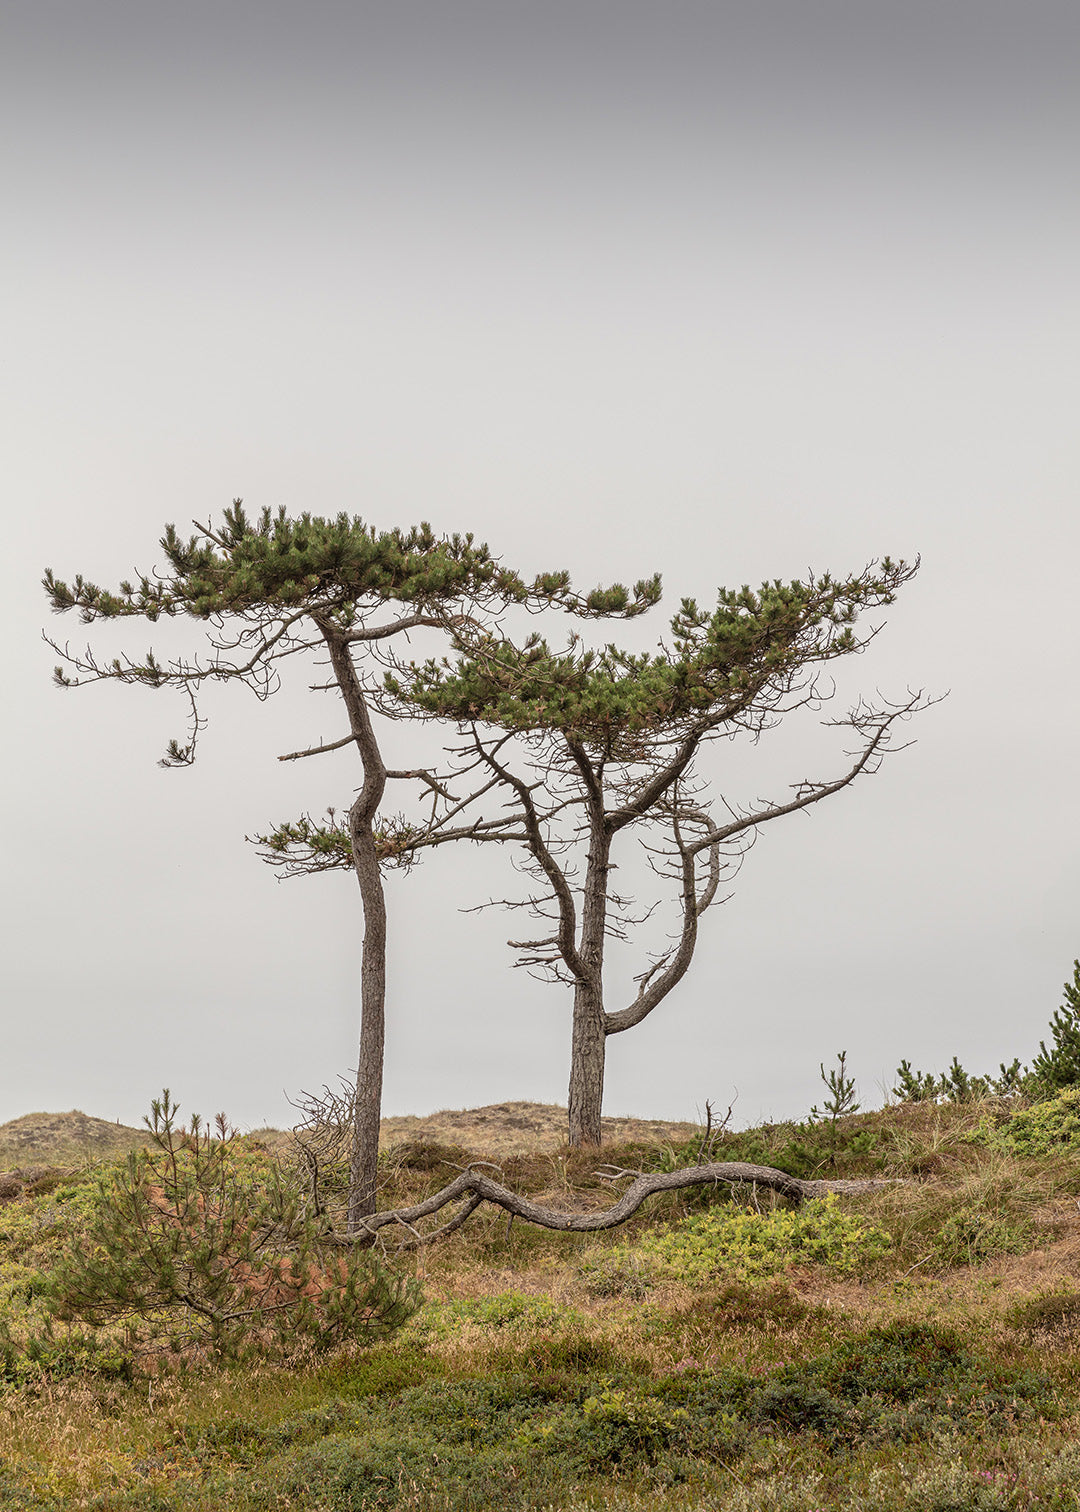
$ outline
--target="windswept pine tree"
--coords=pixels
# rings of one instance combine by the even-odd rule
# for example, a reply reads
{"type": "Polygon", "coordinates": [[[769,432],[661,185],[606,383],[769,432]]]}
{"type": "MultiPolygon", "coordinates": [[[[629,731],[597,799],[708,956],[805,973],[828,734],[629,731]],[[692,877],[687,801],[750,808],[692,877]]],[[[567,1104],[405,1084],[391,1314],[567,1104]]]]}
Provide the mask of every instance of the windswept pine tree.
{"type": "Polygon", "coordinates": [[[455,721],[466,741],[459,754],[488,772],[514,806],[518,825],[500,835],[523,848],[536,891],[521,903],[547,926],[538,938],[509,942],[521,952],[518,962],[568,987],[573,995],[568,1135],[574,1145],[599,1144],[607,1039],[645,1021],[683,979],[695,954],[701,917],[720,895],[722,879],[763,824],[815,805],[877,769],[898,725],[926,702],[918,693],[896,704],[861,702],[836,724],[856,738],[847,768],[833,779],[800,781],[787,801],[740,807],[724,796],[725,818],[715,817],[698,758],[716,738],[755,738],[794,709],[825,702],[833,692],[817,675],[822,667],[863,650],[873,633],[855,629],[864,612],[888,605],[918,566],[884,560],[842,580],[829,575],[735,591],[721,589],[712,612],[686,599],[671,622],[672,645],[648,654],[588,649],[576,638],[561,652],[536,635],[520,645],[496,636],[459,636],[466,648],[455,660],[429,661],[387,681],[388,695],[417,715],[455,721]],[[609,1008],[605,980],[607,946],[642,920],[612,886],[617,842],[633,832],[673,894],[676,919],[671,946],[642,964],[631,999],[609,1008]]]}
{"type": "MultiPolygon", "coordinates": [[[[200,657],[161,661],[151,650],[141,659],[100,660],[91,650],[78,654],[53,642],[63,661],[54,674],[61,687],[104,681],[181,689],[191,701],[187,738],[170,742],[162,764],[180,768],[193,762],[203,723],[198,696],[205,682],[239,681],[264,699],[276,690],[284,660],[308,653],[330,665],[329,688],[340,694],[346,728],[340,738],[283,756],[290,761],[347,748],[358,756],[363,783],[326,852],[318,828],[307,821],[314,871],[328,860],[354,871],[365,915],[360,987],[361,1023],[349,1211],[352,1229],[374,1210],[383,1064],[386,984],[386,912],[380,867],[406,863],[419,844],[486,836],[484,825],[454,824],[470,802],[427,770],[387,770],[372,717],[371,690],[382,678],[373,654],[409,630],[430,629],[454,637],[491,633],[497,615],[512,607],[553,607],[584,618],[637,615],[659,600],[659,579],[578,594],[562,570],[528,580],[504,565],[470,535],[437,536],[428,525],[380,532],[356,516],[289,518],[284,509],[250,520],[237,499],[217,527],[196,524],[196,533],[185,539],[169,524],[160,543],[168,569],[107,590],[76,575],[70,585],[47,570],[43,583],[56,612],[78,611],[84,623],[126,618],[196,620],[206,628],[207,651],[200,657]],[[419,828],[380,813],[388,781],[419,780],[434,796],[430,820],[419,828]]],[[[288,844],[280,835],[266,845],[270,859],[280,859],[288,844]]]]}

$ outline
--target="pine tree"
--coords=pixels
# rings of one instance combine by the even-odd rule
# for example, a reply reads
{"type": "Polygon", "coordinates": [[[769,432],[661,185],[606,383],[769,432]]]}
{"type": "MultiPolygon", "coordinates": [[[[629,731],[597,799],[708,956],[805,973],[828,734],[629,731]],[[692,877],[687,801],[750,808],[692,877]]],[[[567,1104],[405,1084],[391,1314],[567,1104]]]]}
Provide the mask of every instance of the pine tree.
{"type": "Polygon", "coordinates": [[[126,1163],[100,1175],[95,1206],[79,1243],[63,1256],[48,1279],[51,1312],[64,1321],[81,1320],[95,1327],[122,1326],[136,1352],[195,1349],[233,1360],[252,1352],[288,1359],[301,1341],[321,1350],[348,1341],[368,1343],[394,1332],[416,1311],[421,1299],[415,1283],[389,1275],[366,1251],[327,1244],[316,1219],[279,1169],[245,1150],[221,1114],[212,1130],[195,1116],[186,1128],[177,1122],[177,1107],[166,1088],[147,1121],[152,1147],[131,1154],[126,1163]]]}
{"type": "Polygon", "coordinates": [[[1056,1091],[1080,1084],[1080,961],[1074,961],[1074,977],[1063,985],[1064,1001],[1061,1007],[1055,1011],[1050,1027],[1053,1040],[1050,1050],[1042,1040],[1039,1053],[1032,1061],[1032,1072],[1048,1090],[1056,1091]]]}
{"type": "Polygon", "coordinates": [[[386,981],[386,917],[381,868],[409,864],[423,835],[428,843],[487,836],[487,828],[449,823],[469,806],[470,794],[453,793],[431,772],[387,770],[373,719],[379,680],[370,670],[394,638],[416,629],[481,634],[506,608],[556,607],[584,619],[641,614],[660,598],[659,578],[577,594],[566,572],[548,572],[526,581],[468,535],[437,536],[429,525],[379,532],[355,516],[289,518],[284,508],[250,521],[239,499],[225,512],[221,528],[196,525],[196,534],[184,540],[170,524],[160,542],[169,570],[106,590],[76,575],[70,586],[47,569],[43,584],[56,612],[78,610],[84,623],[121,618],[191,618],[206,627],[209,655],[162,662],[149,650],[143,658],[102,661],[51,642],[64,661],[54,673],[61,687],[106,680],[184,690],[192,709],[187,739],[170,741],[162,765],[180,767],[192,763],[203,724],[198,693],[206,682],[239,681],[264,699],[276,690],[283,661],[310,652],[330,660],[331,679],[325,686],[339,693],[348,727],[342,738],[282,756],[290,761],[350,747],[360,758],[361,785],[327,854],[304,838],[319,827],[302,820],[298,840],[286,829],[266,839],[269,860],[288,860],[290,846],[304,853],[296,870],[323,870],[327,864],[347,866],[359,883],[365,925],[360,980],[361,1020],[349,1217],[352,1231],[374,1210],[383,1067],[386,981]],[[434,795],[432,817],[420,828],[380,811],[388,781],[416,780],[434,795]]]}
{"type": "Polygon", "coordinates": [[[712,613],[685,599],[671,623],[672,643],[648,654],[588,649],[576,637],[566,651],[556,651],[537,635],[518,645],[504,638],[459,634],[463,652],[455,661],[429,662],[388,679],[387,689],[406,712],[456,721],[464,739],[461,758],[482,765],[506,795],[518,823],[499,837],[521,846],[537,891],[524,903],[546,926],[542,938],[509,942],[522,951],[518,963],[570,988],[573,994],[568,1136],[575,1146],[600,1143],[606,1039],[642,1023],[682,980],[694,956],[701,916],[721,895],[721,883],[763,824],[818,803],[879,766],[897,724],[926,703],[918,693],[895,705],[861,703],[839,722],[855,736],[852,765],[834,780],[799,782],[789,800],[741,809],[723,799],[728,815],[719,822],[710,815],[706,784],[694,764],[712,739],[744,736],[753,740],[793,709],[829,698],[817,670],[839,657],[860,652],[870,639],[853,628],[862,613],[890,603],[917,567],[884,559],[843,580],[824,576],[736,591],[720,589],[712,613]],[[635,831],[653,867],[671,885],[677,917],[671,947],[644,965],[629,1003],[610,1011],[605,1002],[605,955],[611,937],[624,937],[635,922],[631,902],[612,889],[615,843],[635,831]]]}

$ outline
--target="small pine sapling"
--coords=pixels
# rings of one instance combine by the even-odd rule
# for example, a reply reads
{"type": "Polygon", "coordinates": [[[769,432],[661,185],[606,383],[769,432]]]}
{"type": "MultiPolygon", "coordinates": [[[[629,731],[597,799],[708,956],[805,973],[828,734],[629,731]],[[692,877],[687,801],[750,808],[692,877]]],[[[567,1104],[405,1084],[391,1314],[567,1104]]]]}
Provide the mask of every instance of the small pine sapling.
{"type": "Polygon", "coordinates": [[[990,1096],[1009,1097],[1024,1092],[1029,1074],[1017,1056],[1011,1063],[1000,1062],[998,1076],[969,1074],[954,1055],[948,1071],[937,1076],[932,1073],[913,1071],[909,1060],[902,1060],[896,1072],[898,1081],[891,1094],[902,1102],[941,1101],[960,1103],[976,1101],[990,1096]]]}
{"type": "Polygon", "coordinates": [[[837,1126],[840,1119],[859,1110],[862,1105],[855,1100],[856,1086],[854,1079],[848,1076],[846,1070],[846,1051],[837,1053],[837,1066],[826,1073],[823,1062],[819,1064],[820,1076],[829,1093],[829,1097],[824,1100],[822,1108],[812,1107],[809,1114],[812,1119],[820,1121],[828,1120],[831,1156],[834,1169],[836,1162],[837,1126]]]}
{"type": "Polygon", "coordinates": [[[177,1107],[167,1089],[146,1121],[153,1147],[132,1154],[124,1166],[102,1176],[97,1204],[83,1240],[63,1257],[51,1277],[51,1311],[60,1320],[123,1328],[133,1352],[205,1353],[227,1361],[255,1355],[286,1360],[301,1347],[324,1349],[348,1342],[370,1343],[402,1326],[420,1304],[414,1284],[389,1275],[366,1251],[332,1249],[300,1197],[270,1161],[243,1147],[220,1114],[212,1131],[195,1115],[187,1127],[176,1124],[177,1107]]]}
{"type": "Polygon", "coordinates": [[[909,1060],[903,1058],[896,1072],[898,1080],[897,1085],[892,1088],[892,1095],[902,1102],[911,1103],[936,1100],[938,1095],[938,1078],[932,1073],[914,1071],[909,1060]]]}

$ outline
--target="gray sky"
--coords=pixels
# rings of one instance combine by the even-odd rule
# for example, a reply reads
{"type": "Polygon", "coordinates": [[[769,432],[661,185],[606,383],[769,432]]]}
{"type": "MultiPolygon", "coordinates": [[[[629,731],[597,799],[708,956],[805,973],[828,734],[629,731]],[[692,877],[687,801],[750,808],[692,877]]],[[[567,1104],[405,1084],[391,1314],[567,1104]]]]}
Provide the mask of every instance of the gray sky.
{"type": "MultiPolygon", "coordinates": [[[[738,1091],[739,1119],[801,1114],[821,1093],[817,1063],[843,1047],[870,1104],[902,1056],[936,1070],[955,1053],[973,1070],[1035,1050],[1080,948],[1080,640],[1076,627],[1077,133],[1080,14],[1072,3],[666,3],[362,3],[8,3],[3,6],[5,539],[4,1025],[0,1043],[0,1121],[44,1107],[136,1121],[166,1082],[188,1111],[225,1109],[241,1124],[287,1119],[285,1095],[354,1064],[360,924],[356,890],[344,876],[277,885],[242,836],[301,810],[347,799],[354,780],[347,756],[281,767],[275,754],[339,732],[340,717],[299,678],[268,706],[231,687],[215,692],[198,766],[175,773],[154,764],[184,715],[173,695],[112,686],[56,693],[40,628],[81,640],[75,619],[51,620],[37,581],[44,566],[109,583],[154,564],[163,523],[217,515],[230,499],[475,533],[522,571],[566,565],[582,585],[663,571],[667,599],[634,636],[659,638],[680,596],[826,568],[842,574],[885,552],[924,560],[869,653],[844,668],[839,695],[952,690],[875,779],[763,834],[729,903],[709,915],[693,972],[648,1023],[610,1042],[606,1110],[683,1118],[738,1091]]],[[[415,1113],[504,1099],[565,1100],[569,1020],[566,996],[510,970],[512,919],[456,911],[505,888],[504,859],[458,852],[389,882],[392,928],[386,1111],[415,1113]]],[[[839,744],[804,721],[743,755],[724,749],[712,767],[721,790],[740,801],[840,769],[839,744]]],[[[100,650],[146,644],[147,635],[96,627],[100,650]]],[[[165,625],[149,637],[164,656],[184,633],[165,625]]]]}

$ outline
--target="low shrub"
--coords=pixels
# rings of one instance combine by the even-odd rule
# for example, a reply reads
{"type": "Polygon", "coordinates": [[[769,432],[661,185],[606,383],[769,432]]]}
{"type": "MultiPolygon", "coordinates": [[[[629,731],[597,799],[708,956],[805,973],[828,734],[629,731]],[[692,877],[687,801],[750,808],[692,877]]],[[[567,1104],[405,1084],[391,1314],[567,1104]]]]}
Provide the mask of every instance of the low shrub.
{"type": "Polygon", "coordinates": [[[155,1148],[132,1153],[124,1166],[104,1173],[98,1182],[95,1204],[78,1242],[61,1254],[48,1279],[48,1301],[55,1318],[122,1330],[134,1351],[206,1351],[220,1359],[294,1357],[298,1347],[325,1349],[349,1341],[367,1343],[396,1331],[420,1305],[416,1284],[389,1275],[367,1252],[329,1248],[299,1199],[263,1155],[243,1149],[220,1118],[216,1139],[194,1119],[189,1130],[178,1126],[168,1092],[154,1105],[150,1130],[155,1148]]]}
{"type": "Polygon", "coordinates": [[[1026,1156],[1046,1155],[1059,1150],[1080,1147],[1080,1086],[1066,1090],[1048,1100],[1019,1111],[995,1129],[983,1128],[982,1137],[987,1142],[1026,1156]]]}
{"type": "Polygon", "coordinates": [[[1050,1418],[1059,1412],[1052,1383],[1045,1376],[984,1359],[972,1353],[951,1330],[920,1323],[900,1321],[869,1330],[866,1334],[844,1341],[814,1361],[788,1368],[775,1378],[787,1384],[812,1383],[856,1407],[881,1432],[890,1437],[919,1437],[949,1422],[964,1425],[989,1418],[1007,1422],[1036,1412],[1050,1418]]]}
{"type": "Polygon", "coordinates": [[[1012,1327],[1032,1340],[1059,1340],[1073,1337],[1080,1332],[1080,1289],[1070,1285],[1061,1286],[1023,1298],[1013,1304],[1006,1314],[1007,1320],[1012,1327]]]}
{"type": "Polygon", "coordinates": [[[693,1310],[700,1315],[706,1315],[717,1327],[734,1330],[747,1329],[762,1331],[787,1332],[796,1328],[815,1312],[789,1285],[779,1279],[763,1284],[737,1281],[724,1286],[715,1298],[709,1298],[696,1304],[693,1310]]]}
{"type": "Polygon", "coordinates": [[[32,1332],[17,1340],[7,1324],[0,1320],[0,1382],[19,1387],[31,1387],[47,1381],[65,1380],[76,1376],[102,1379],[131,1381],[134,1375],[135,1362],[132,1353],[118,1339],[74,1328],[61,1329],[47,1328],[32,1332]]]}
{"type": "Polygon", "coordinates": [[[694,1284],[725,1273],[746,1280],[770,1277],[796,1264],[819,1264],[849,1275],[881,1258],[890,1249],[890,1237],[875,1225],[843,1211],[835,1193],[793,1209],[767,1211],[725,1209],[698,1214],[646,1236],[639,1243],[638,1252],[654,1269],[656,1275],[694,1284]]]}
{"type": "Polygon", "coordinates": [[[622,1297],[631,1300],[642,1300],[649,1292],[656,1282],[656,1268],[652,1261],[627,1245],[612,1249],[598,1250],[585,1257],[579,1265],[579,1272],[589,1293],[598,1298],[622,1297]]]}

